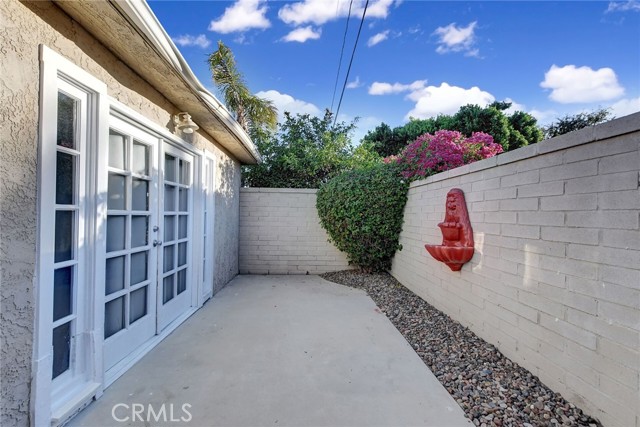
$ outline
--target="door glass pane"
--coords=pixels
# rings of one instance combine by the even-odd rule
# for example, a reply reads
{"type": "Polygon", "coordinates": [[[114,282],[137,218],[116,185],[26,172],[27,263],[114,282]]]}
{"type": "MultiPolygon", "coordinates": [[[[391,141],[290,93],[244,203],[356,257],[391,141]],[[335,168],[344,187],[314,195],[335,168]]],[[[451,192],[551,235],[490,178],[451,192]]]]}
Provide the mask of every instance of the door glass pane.
{"type": "Polygon", "coordinates": [[[185,291],[187,287],[187,283],[186,279],[187,275],[186,276],[187,270],[185,269],[179,271],[177,277],[178,281],[177,286],[177,294],[180,294],[185,291]]]}
{"type": "Polygon", "coordinates": [[[146,251],[132,254],[131,257],[130,284],[134,285],[147,280],[148,264],[148,255],[146,251]]]}
{"type": "Polygon", "coordinates": [[[175,238],[175,230],[176,216],[165,216],[164,221],[164,241],[167,242],[173,241],[175,238]]]}
{"type": "Polygon", "coordinates": [[[173,269],[174,267],[174,245],[164,246],[164,258],[163,256],[164,261],[163,272],[167,272],[173,269]]]}
{"type": "Polygon", "coordinates": [[[108,302],[105,305],[105,325],[104,329],[105,335],[106,339],[124,328],[124,324],[125,320],[124,315],[124,296],[108,302]]]}
{"type": "Polygon", "coordinates": [[[112,130],[110,130],[109,141],[109,166],[117,169],[126,170],[126,141],[125,136],[118,134],[112,130]]]}
{"type": "Polygon", "coordinates": [[[126,210],[126,177],[124,176],[110,173],[108,183],[108,203],[107,205],[108,209],[117,210],[126,210]]]}
{"type": "Polygon", "coordinates": [[[105,296],[120,290],[124,289],[125,283],[124,284],[125,264],[125,255],[113,258],[107,259],[106,264],[105,296]]]}
{"type": "Polygon", "coordinates": [[[187,262],[187,244],[188,243],[184,242],[178,245],[178,267],[185,265],[187,262]]]}
{"type": "Polygon", "coordinates": [[[182,184],[189,185],[190,183],[190,163],[183,160],[180,160],[179,173],[179,182],[182,184]]]}
{"type": "Polygon", "coordinates": [[[137,141],[134,141],[133,146],[132,171],[135,173],[145,175],[149,175],[149,161],[148,157],[149,147],[137,141]]]}
{"type": "Polygon", "coordinates": [[[132,192],[132,210],[137,211],[147,211],[149,206],[148,201],[148,191],[149,185],[148,181],[143,180],[134,178],[132,182],[133,189],[132,192]]]}
{"type": "Polygon", "coordinates": [[[187,236],[187,221],[188,217],[186,215],[183,215],[179,216],[179,231],[178,235],[180,239],[188,237],[187,236]]]}
{"type": "Polygon", "coordinates": [[[52,346],[53,344],[53,367],[52,378],[54,379],[69,369],[70,365],[70,354],[71,326],[71,322],[69,322],[54,328],[53,333],[52,346]]]}
{"type": "Polygon", "coordinates": [[[146,246],[148,243],[148,216],[132,216],[131,235],[131,248],[146,246]]]}
{"type": "Polygon", "coordinates": [[[176,158],[165,153],[165,162],[164,179],[168,181],[176,182],[176,158]]]}
{"type": "Polygon", "coordinates": [[[164,207],[165,211],[175,211],[176,205],[176,187],[169,185],[165,185],[164,203],[164,207]]]}
{"type": "Polygon", "coordinates": [[[63,93],[59,92],[58,97],[57,135],[57,145],[68,148],[74,149],[76,145],[76,131],[77,109],[78,101],[63,93]]]}
{"type": "Polygon", "coordinates": [[[125,249],[125,232],[126,216],[116,216],[110,215],[107,219],[107,227],[106,231],[107,239],[107,250],[108,252],[125,249]]]}
{"type": "Polygon", "coordinates": [[[54,293],[53,316],[53,321],[58,320],[72,313],[73,281],[73,268],[72,266],[55,270],[54,275],[54,293]]]}
{"type": "Polygon", "coordinates": [[[147,285],[141,288],[132,292],[130,296],[130,316],[129,314],[130,321],[130,325],[147,314],[147,285]]]}
{"type": "Polygon", "coordinates": [[[164,278],[163,285],[163,304],[171,300],[174,296],[174,290],[173,286],[174,278],[175,274],[172,274],[164,278]]]}
{"type": "Polygon", "coordinates": [[[74,203],[75,175],[75,156],[62,152],[57,152],[56,185],[56,204],[61,204],[70,205],[74,203]]]}
{"type": "Polygon", "coordinates": [[[179,210],[183,212],[189,211],[188,210],[188,189],[180,188],[179,191],[179,210]]]}
{"type": "Polygon", "coordinates": [[[73,255],[74,223],[75,215],[75,211],[56,211],[55,230],[55,251],[54,260],[56,263],[72,259],[73,255]]]}

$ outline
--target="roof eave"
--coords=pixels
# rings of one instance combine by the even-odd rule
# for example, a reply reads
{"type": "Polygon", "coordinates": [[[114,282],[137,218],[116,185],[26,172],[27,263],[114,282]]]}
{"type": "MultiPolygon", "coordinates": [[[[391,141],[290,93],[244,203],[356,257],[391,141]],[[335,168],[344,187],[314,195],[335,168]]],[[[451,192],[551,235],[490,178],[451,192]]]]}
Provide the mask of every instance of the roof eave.
{"type": "Polygon", "coordinates": [[[106,46],[120,59],[157,90],[181,111],[188,111],[200,128],[207,133],[242,163],[253,164],[260,162],[261,158],[257,149],[247,134],[221,102],[201,84],[171,39],[144,0],[109,0],[105,2],[94,2],[56,1],[56,4],[82,25],[89,32],[106,46]],[[139,37],[131,37],[130,30],[134,31],[139,37]],[[106,31],[104,24],[106,20],[108,24],[106,31]],[[171,75],[174,79],[166,78],[171,75]]]}

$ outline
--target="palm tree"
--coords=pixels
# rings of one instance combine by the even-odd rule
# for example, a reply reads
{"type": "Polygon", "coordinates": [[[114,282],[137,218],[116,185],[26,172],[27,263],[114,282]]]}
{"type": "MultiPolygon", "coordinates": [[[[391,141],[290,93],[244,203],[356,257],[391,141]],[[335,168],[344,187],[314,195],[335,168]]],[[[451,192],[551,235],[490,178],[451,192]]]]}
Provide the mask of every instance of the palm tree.
{"type": "Polygon", "coordinates": [[[265,126],[275,128],[278,119],[277,110],[272,101],[256,96],[249,91],[242,74],[238,71],[233,53],[222,41],[218,41],[218,50],[210,54],[208,59],[209,67],[212,73],[212,79],[222,94],[226,105],[235,115],[236,120],[245,131],[249,132],[250,128],[259,128],[265,126]]]}

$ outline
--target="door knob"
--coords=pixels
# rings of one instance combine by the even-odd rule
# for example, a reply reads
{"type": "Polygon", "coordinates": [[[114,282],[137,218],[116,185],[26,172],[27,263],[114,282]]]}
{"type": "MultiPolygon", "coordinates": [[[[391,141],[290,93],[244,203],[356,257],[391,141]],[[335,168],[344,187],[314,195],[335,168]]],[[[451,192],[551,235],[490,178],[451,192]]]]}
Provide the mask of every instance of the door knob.
{"type": "Polygon", "coordinates": [[[153,243],[153,245],[154,247],[161,246],[163,242],[158,240],[154,240],[153,243]]]}

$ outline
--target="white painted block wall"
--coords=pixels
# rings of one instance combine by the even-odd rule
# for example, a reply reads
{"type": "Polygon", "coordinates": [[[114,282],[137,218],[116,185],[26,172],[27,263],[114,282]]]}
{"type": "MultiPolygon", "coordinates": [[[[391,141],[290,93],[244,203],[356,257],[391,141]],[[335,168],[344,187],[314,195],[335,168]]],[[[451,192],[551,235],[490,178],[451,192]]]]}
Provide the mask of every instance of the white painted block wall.
{"type": "Polygon", "coordinates": [[[310,189],[243,188],[240,192],[240,225],[239,266],[240,274],[316,274],[347,269],[349,265],[345,255],[328,242],[328,236],[320,225],[316,207],[316,190],[310,189]]]}
{"type": "Polygon", "coordinates": [[[640,117],[640,113],[573,133],[430,177],[412,184],[405,212],[401,243],[404,249],[395,255],[392,273],[399,281],[429,302],[498,347],[504,354],[536,375],[549,387],[602,421],[605,426],[640,426],[640,201],[639,182],[640,160],[640,117]],[[441,244],[442,236],[437,224],[443,220],[446,192],[456,187],[464,190],[474,232],[476,252],[472,260],[458,273],[431,258],[424,248],[425,244],[441,244]]]}

